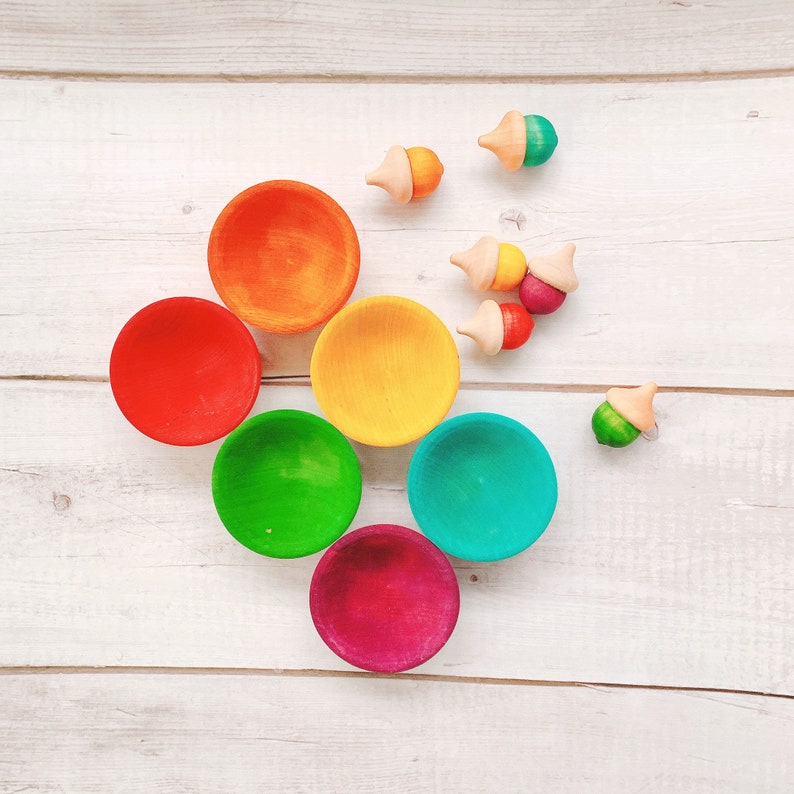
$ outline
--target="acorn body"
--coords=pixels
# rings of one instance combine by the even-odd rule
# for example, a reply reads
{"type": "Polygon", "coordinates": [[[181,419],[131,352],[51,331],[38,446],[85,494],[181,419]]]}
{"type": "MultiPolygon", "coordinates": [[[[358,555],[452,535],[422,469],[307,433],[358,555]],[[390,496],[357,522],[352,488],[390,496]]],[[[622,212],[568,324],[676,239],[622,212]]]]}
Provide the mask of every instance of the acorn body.
{"type": "Polygon", "coordinates": [[[612,388],[607,391],[606,400],[595,411],[592,418],[591,425],[598,443],[617,448],[621,448],[630,444],[643,432],[648,432],[655,427],[655,419],[652,403],[658,388],[654,382],[650,381],[641,386],[633,388],[612,388]]]}
{"type": "Polygon", "coordinates": [[[562,305],[566,297],[566,293],[547,284],[529,272],[522,281],[519,290],[519,299],[526,309],[533,314],[545,315],[553,313],[562,305]]]}
{"type": "Polygon", "coordinates": [[[444,171],[443,166],[436,154],[430,149],[423,147],[411,147],[406,150],[411,170],[413,189],[412,198],[423,198],[434,192],[439,185],[444,171]]]}
{"type": "Polygon", "coordinates": [[[550,255],[534,257],[528,262],[528,273],[521,283],[519,291],[519,300],[531,314],[550,314],[561,306],[567,294],[578,289],[578,280],[573,267],[573,259],[576,248],[573,243],[567,243],[562,249],[550,255]]]}
{"type": "Polygon", "coordinates": [[[450,256],[450,262],[463,270],[476,290],[480,291],[489,290],[508,291],[518,286],[527,273],[527,261],[521,249],[511,243],[501,243],[491,236],[484,236],[468,250],[454,253],[450,256]]]}
{"type": "Polygon", "coordinates": [[[479,137],[478,144],[482,147],[492,151],[508,171],[515,171],[524,166],[535,166],[543,164],[551,157],[558,143],[558,139],[555,129],[549,120],[539,115],[523,115],[518,111],[512,110],[507,112],[500,123],[493,131],[479,137]]]}
{"type": "Polygon", "coordinates": [[[521,304],[510,302],[499,305],[502,316],[504,330],[503,335],[502,349],[512,350],[520,347],[527,342],[534,328],[534,322],[531,316],[521,304]]]}
{"type": "Polygon", "coordinates": [[[426,197],[436,190],[440,182],[445,169],[434,151],[424,147],[413,147],[406,149],[400,146],[391,146],[380,166],[366,175],[365,180],[367,184],[379,186],[385,190],[399,203],[408,203],[413,199],[426,197]]]}
{"type": "Polygon", "coordinates": [[[457,332],[473,339],[486,355],[495,355],[503,349],[515,349],[523,345],[529,338],[534,327],[534,322],[530,314],[519,303],[505,303],[501,304],[489,299],[482,302],[471,319],[457,327],[457,332]]]}
{"type": "Polygon", "coordinates": [[[640,431],[620,415],[608,402],[604,401],[594,412],[591,423],[592,428],[598,443],[612,447],[621,448],[630,444],[640,435],[640,431]]]}

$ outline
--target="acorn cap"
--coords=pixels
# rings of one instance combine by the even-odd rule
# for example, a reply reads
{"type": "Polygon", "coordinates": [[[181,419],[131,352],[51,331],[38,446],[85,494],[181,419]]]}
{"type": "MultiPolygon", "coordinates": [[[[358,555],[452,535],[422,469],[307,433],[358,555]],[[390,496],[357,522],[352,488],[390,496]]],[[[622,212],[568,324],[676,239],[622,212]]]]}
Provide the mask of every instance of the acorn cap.
{"type": "Polygon", "coordinates": [[[374,170],[365,175],[365,180],[367,184],[381,187],[385,190],[399,203],[409,203],[413,195],[413,181],[410,161],[405,148],[395,145],[390,148],[381,164],[374,170]]]}
{"type": "Polygon", "coordinates": [[[521,168],[526,153],[527,139],[526,123],[524,117],[519,111],[511,110],[506,113],[497,127],[489,133],[483,135],[478,138],[478,145],[493,152],[508,171],[515,171],[521,168]]]}
{"type": "Polygon", "coordinates": [[[454,253],[450,257],[450,262],[463,270],[468,276],[472,286],[475,290],[482,291],[489,289],[493,283],[499,259],[500,245],[496,238],[492,236],[484,236],[468,250],[454,253]]]}
{"type": "Polygon", "coordinates": [[[655,420],[652,403],[658,388],[656,383],[650,381],[641,386],[632,388],[613,387],[606,392],[606,400],[614,409],[620,415],[641,432],[650,431],[655,425],[655,420]]]}
{"type": "Polygon", "coordinates": [[[473,317],[468,321],[457,326],[457,332],[470,337],[479,345],[484,353],[488,355],[495,355],[501,350],[504,337],[504,324],[502,311],[498,303],[490,298],[481,303],[473,317]]]}
{"type": "Polygon", "coordinates": [[[573,267],[573,259],[576,247],[573,243],[567,243],[558,251],[550,255],[534,257],[528,263],[529,272],[537,278],[563,292],[568,293],[575,291],[578,287],[579,283],[573,267]]]}

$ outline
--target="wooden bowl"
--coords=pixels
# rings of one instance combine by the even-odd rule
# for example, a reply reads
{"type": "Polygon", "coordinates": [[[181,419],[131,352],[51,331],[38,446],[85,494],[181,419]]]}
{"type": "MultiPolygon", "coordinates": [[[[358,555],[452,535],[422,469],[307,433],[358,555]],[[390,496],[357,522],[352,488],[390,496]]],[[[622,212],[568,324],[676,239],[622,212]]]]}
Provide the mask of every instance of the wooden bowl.
{"type": "Polygon", "coordinates": [[[322,557],[314,573],[310,588],[310,609],[317,631],[331,650],[344,660],[364,670],[391,673],[407,670],[425,662],[439,651],[450,637],[458,618],[460,602],[457,579],[449,562],[442,552],[420,534],[405,527],[391,524],[380,524],[358,529],[342,537],[322,557]]]}
{"type": "Polygon", "coordinates": [[[160,300],[147,306],[134,315],[123,327],[114,344],[110,359],[110,383],[114,397],[127,420],[145,435],[164,443],[185,446],[208,443],[226,435],[244,419],[253,406],[260,388],[261,362],[255,342],[245,325],[223,306],[193,296],[160,300]]]}
{"type": "Polygon", "coordinates": [[[305,183],[286,180],[277,180],[254,185],[236,196],[221,212],[212,229],[208,247],[208,262],[212,281],[223,302],[242,320],[266,331],[285,334],[302,332],[324,323],[344,305],[352,292],[359,274],[360,250],[355,229],[343,209],[327,194],[305,183]]]}
{"type": "Polygon", "coordinates": [[[406,298],[390,296],[377,296],[357,301],[344,308],[323,329],[314,348],[310,367],[311,381],[317,401],[327,418],[344,433],[357,441],[374,446],[389,447],[408,443],[427,433],[443,419],[455,399],[460,379],[460,365],[456,345],[449,332],[439,318],[424,306],[406,298]]]}
{"type": "Polygon", "coordinates": [[[212,472],[212,490],[214,502],[221,521],[232,536],[251,550],[270,557],[289,558],[304,556],[322,550],[342,535],[354,518],[361,499],[362,479],[359,462],[348,440],[323,418],[303,411],[283,409],[267,412],[250,418],[228,436],[218,452],[212,472]]]}
{"type": "Polygon", "coordinates": [[[519,553],[535,542],[549,524],[557,504],[557,482],[553,463],[543,444],[527,427],[508,417],[491,413],[470,413],[453,418],[441,424],[419,444],[409,465],[407,491],[410,507],[419,526],[429,539],[447,553],[463,559],[483,562],[503,559],[519,553]]]}

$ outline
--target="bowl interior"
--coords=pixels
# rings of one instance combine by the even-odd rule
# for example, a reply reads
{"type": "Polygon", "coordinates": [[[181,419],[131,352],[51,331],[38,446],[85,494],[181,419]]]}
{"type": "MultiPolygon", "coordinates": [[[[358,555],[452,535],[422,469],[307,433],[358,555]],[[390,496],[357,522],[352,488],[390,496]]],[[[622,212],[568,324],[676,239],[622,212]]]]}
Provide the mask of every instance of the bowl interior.
{"type": "Polygon", "coordinates": [[[329,322],[319,336],[313,352],[310,369],[312,386],[319,405],[330,421],[349,437],[366,444],[386,447],[409,443],[425,434],[443,419],[456,396],[460,378],[460,364],[455,342],[441,320],[427,308],[412,300],[391,296],[377,296],[357,301],[346,307],[329,322]]]}
{"type": "Polygon", "coordinates": [[[162,300],[146,306],[127,322],[117,337],[110,357],[110,381],[114,396],[123,414],[139,430],[155,440],[176,445],[196,445],[216,440],[229,432],[241,422],[252,408],[260,388],[261,362],[256,345],[248,329],[230,312],[222,306],[199,298],[181,297],[162,300]]]}
{"type": "Polygon", "coordinates": [[[453,418],[440,425],[419,444],[409,466],[407,487],[410,506],[420,528],[434,543],[449,554],[472,561],[489,561],[507,558],[522,551],[537,540],[551,520],[557,501],[557,482],[554,467],[548,452],[538,438],[522,424],[505,416],[487,413],[472,413],[453,418]]]}
{"type": "Polygon", "coordinates": [[[353,520],[361,499],[362,479],[358,460],[348,440],[325,420],[307,412],[286,409],[263,413],[249,419],[232,433],[220,448],[213,467],[212,492],[218,514],[230,534],[251,550],[270,557],[289,558],[304,556],[324,549],[341,535],[353,520]]]}
{"type": "Polygon", "coordinates": [[[224,208],[213,226],[208,247],[208,260],[211,277],[221,299],[241,319],[263,330],[279,333],[295,333],[310,329],[326,321],[342,307],[352,292],[359,274],[360,254],[358,239],[351,221],[337,202],[320,190],[304,183],[287,180],[276,180],[255,185],[239,194],[224,208]]]}
{"type": "Polygon", "coordinates": [[[460,602],[458,585],[453,569],[444,555],[418,532],[396,525],[382,524],[362,528],[346,535],[329,549],[318,564],[310,587],[310,607],[315,625],[322,638],[337,655],[357,667],[377,672],[396,672],[414,667],[430,658],[442,647],[452,633],[458,616],[460,602]]]}

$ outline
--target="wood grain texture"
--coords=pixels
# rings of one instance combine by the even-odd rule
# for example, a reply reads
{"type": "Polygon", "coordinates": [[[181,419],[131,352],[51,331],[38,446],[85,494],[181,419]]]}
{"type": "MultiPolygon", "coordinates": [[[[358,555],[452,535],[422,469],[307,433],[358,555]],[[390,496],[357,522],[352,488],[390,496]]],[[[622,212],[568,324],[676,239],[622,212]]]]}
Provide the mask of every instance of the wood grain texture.
{"type": "MultiPolygon", "coordinates": [[[[794,17],[786,0],[623,0],[474,3],[450,0],[435,3],[139,0],[117,3],[12,0],[0,4],[0,500],[0,792],[285,791],[790,792],[794,675],[792,338],[794,17]],[[193,295],[217,300],[205,263],[210,227],[225,204],[245,186],[275,178],[301,179],[327,191],[348,211],[361,237],[363,271],[353,298],[394,293],[425,303],[452,331],[489,294],[475,293],[447,258],[489,232],[537,257],[573,240],[581,287],[555,315],[540,318],[528,346],[488,359],[467,338],[458,338],[464,384],[452,411],[493,410],[521,419],[544,440],[557,466],[561,501],[547,533],[523,555],[492,565],[452,560],[462,595],[461,619],[448,645],[414,674],[388,680],[353,672],[321,643],[308,614],[308,586],[318,556],[287,561],[258,557],[227,535],[212,506],[209,477],[218,443],[194,450],[160,446],[131,429],[113,403],[106,379],[111,345],[123,323],[143,306],[164,296],[193,295]],[[655,402],[661,438],[616,451],[596,445],[589,418],[608,386],[638,384],[651,377],[663,387],[655,402]],[[511,108],[551,118],[561,142],[548,164],[509,175],[475,142],[511,108]],[[433,147],[445,166],[444,180],[432,197],[400,207],[363,180],[392,144],[433,147]]],[[[255,411],[281,407],[319,411],[305,378],[317,331],[288,338],[256,332],[266,380],[255,411]]],[[[413,446],[382,450],[357,445],[366,488],[354,527],[383,520],[414,526],[403,485],[413,446]]]]}
{"type": "MultiPolygon", "coordinates": [[[[794,593],[791,588],[793,488],[791,450],[794,446],[789,401],[776,398],[660,393],[655,402],[662,435],[652,444],[641,439],[623,451],[598,446],[589,431],[590,414],[603,397],[595,394],[526,393],[463,389],[453,411],[494,410],[524,422],[545,442],[557,469],[560,498],[548,531],[527,552],[497,564],[454,562],[461,589],[461,614],[455,633],[442,651],[419,671],[444,675],[709,687],[793,694],[794,593]]],[[[0,540],[1,665],[139,665],[349,669],[325,647],[311,626],[307,589],[318,556],[294,560],[267,560],[238,545],[223,529],[211,503],[210,475],[217,444],[185,450],[156,444],[129,427],[113,403],[107,383],[4,383],[0,389],[0,495],[6,514],[0,540]]],[[[415,527],[403,487],[413,445],[392,450],[357,446],[364,477],[364,496],[353,526],[389,522],[415,527]]],[[[255,411],[284,407],[318,410],[308,387],[264,385],[255,411]]]]}
{"type": "Polygon", "coordinates": [[[688,791],[744,794],[749,791],[785,794],[794,770],[790,749],[794,701],[732,694],[647,692],[605,688],[500,686],[363,678],[204,675],[81,674],[0,677],[0,729],[5,737],[0,750],[0,792],[207,792],[424,792],[503,792],[513,794],[583,791],[602,792],[651,792],[688,791]]]}
{"type": "Polygon", "coordinates": [[[319,75],[351,77],[377,75],[452,77],[492,76],[539,77],[734,72],[793,68],[790,46],[794,25],[786,0],[743,0],[721,4],[698,0],[643,0],[629,4],[616,0],[595,3],[502,1],[494,6],[458,0],[429,3],[407,0],[396,6],[383,0],[360,3],[235,0],[221,3],[208,0],[111,4],[90,0],[76,4],[50,0],[18,1],[0,5],[0,69],[16,72],[44,72],[115,75],[198,75],[216,78],[319,75]]]}
{"type": "MultiPolygon", "coordinates": [[[[794,290],[794,167],[790,155],[794,78],[731,82],[617,85],[440,85],[161,84],[0,81],[2,256],[6,280],[0,296],[0,374],[106,377],[108,353],[121,326],[138,309],[157,298],[187,294],[215,298],[206,263],[208,231],[223,206],[242,189],[261,180],[287,177],[311,182],[336,198],[352,218],[361,238],[362,270],[354,298],[383,293],[415,298],[436,312],[451,330],[483,300],[448,257],[488,233],[522,247],[529,256],[552,252],[569,239],[577,243],[576,268],[582,285],[553,316],[541,317],[527,347],[489,359],[469,339],[459,338],[463,381],[479,383],[632,384],[653,378],[663,386],[790,389],[794,339],[785,329],[794,290]],[[475,142],[509,107],[517,105],[552,118],[560,136],[559,148],[547,165],[511,174],[475,142]],[[362,178],[394,142],[433,146],[446,166],[446,177],[434,196],[400,207],[362,178]]],[[[315,332],[290,338],[258,336],[267,375],[306,375],[315,332]]]]}

